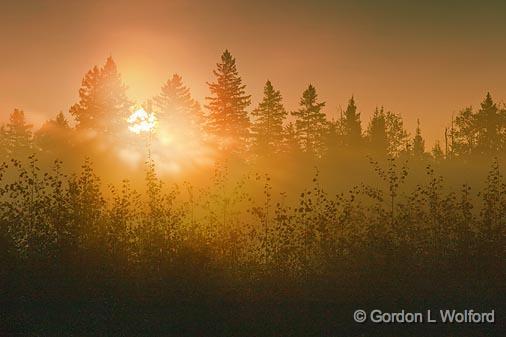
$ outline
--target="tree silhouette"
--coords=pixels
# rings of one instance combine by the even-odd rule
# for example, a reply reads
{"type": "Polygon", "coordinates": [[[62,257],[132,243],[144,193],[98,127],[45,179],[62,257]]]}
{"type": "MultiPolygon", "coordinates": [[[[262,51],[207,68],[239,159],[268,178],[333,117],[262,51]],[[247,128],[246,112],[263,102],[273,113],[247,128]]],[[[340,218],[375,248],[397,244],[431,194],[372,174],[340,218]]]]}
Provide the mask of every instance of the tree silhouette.
{"type": "Polygon", "coordinates": [[[315,87],[310,84],[303,94],[299,104],[300,106],[299,110],[292,112],[292,115],[296,117],[295,125],[298,139],[301,144],[304,151],[310,154],[317,155],[321,155],[323,144],[323,138],[327,125],[326,115],[320,110],[325,106],[325,102],[317,102],[318,98],[315,87]]]}
{"type": "Polygon", "coordinates": [[[20,158],[25,157],[31,153],[32,149],[32,125],[27,123],[24,112],[19,109],[14,109],[14,111],[10,114],[8,123],[6,125],[4,131],[4,140],[6,148],[5,148],[7,155],[11,158],[17,157],[20,158]]]}
{"type": "Polygon", "coordinates": [[[380,155],[388,155],[392,157],[398,156],[401,152],[405,150],[408,143],[408,135],[404,128],[402,119],[400,115],[389,111],[385,112],[383,107],[380,108],[376,108],[367,129],[367,138],[371,151],[380,155]]]}
{"type": "Polygon", "coordinates": [[[415,137],[413,138],[413,142],[412,151],[414,156],[418,158],[422,158],[424,156],[425,152],[425,142],[421,134],[420,122],[418,118],[417,120],[417,127],[415,133],[415,137]]]}
{"type": "MultiPolygon", "coordinates": [[[[54,119],[51,119],[45,122],[34,134],[34,141],[38,148],[44,151],[53,153],[54,154],[63,154],[62,150],[67,149],[71,142],[72,138],[71,129],[67,120],[62,112],[59,112],[54,119]]],[[[69,155],[69,153],[64,153],[65,155],[69,155]]]]}
{"type": "Polygon", "coordinates": [[[255,118],[252,125],[252,134],[254,141],[256,151],[264,155],[272,154],[279,150],[280,145],[283,139],[283,122],[287,114],[287,113],[283,106],[281,94],[279,90],[275,90],[270,81],[267,81],[264,88],[264,96],[262,101],[252,113],[255,118]]]}
{"type": "Polygon", "coordinates": [[[324,138],[325,152],[325,157],[332,158],[338,155],[339,151],[342,146],[342,142],[341,125],[339,120],[331,120],[327,122],[327,126],[324,138]]]}
{"type": "Polygon", "coordinates": [[[246,86],[242,84],[242,80],[238,73],[235,59],[227,49],[221,56],[221,63],[217,63],[217,69],[212,72],[216,78],[214,82],[208,84],[212,96],[206,97],[208,103],[205,107],[209,110],[208,121],[208,130],[221,141],[221,147],[230,149],[234,151],[241,151],[246,147],[250,134],[250,122],[246,108],[251,104],[250,95],[246,95],[244,90],[246,86]]]}
{"type": "Polygon", "coordinates": [[[404,128],[404,124],[402,118],[400,114],[389,111],[385,114],[386,125],[387,129],[388,145],[388,152],[390,156],[398,156],[401,152],[405,150],[409,142],[409,137],[407,132],[404,128]]]}
{"type": "Polygon", "coordinates": [[[203,115],[199,103],[192,98],[189,88],[184,85],[181,75],[174,74],[171,79],[167,80],[162,87],[160,94],[153,99],[154,105],[157,113],[158,121],[163,124],[172,129],[182,128],[186,126],[185,130],[199,131],[203,130],[203,115]]]}
{"type": "Polygon", "coordinates": [[[291,121],[284,129],[283,135],[282,150],[285,153],[295,157],[301,153],[301,147],[299,142],[295,125],[291,121]]]}
{"type": "Polygon", "coordinates": [[[450,132],[450,136],[454,141],[452,142],[450,151],[457,156],[465,156],[469,155],[475,151],[477,140],[477,131],[475,120],[475,116],[473,111],[471,107],[467,107],[459,112],[455,120],[455,126],[451,128],[450,132]]]}
{"type": "Polygon", "coordinates": [[[377,154],[381,156],[386,156],[388,152],[389,148],[389,142],[387,133],[386,118],[383,106],[381,109],[376,108],[369,124],[367,131],[367,137],[372,151],[377,154]]]}
{"type": "Polygon", "coordinates": [[[123,83],[114,61],[110,56],[102,68],[94,67],[88,71],[83,80],[79,93],[79,102],[73,105],[70,110],[71,115],[75,118],[77,129],[93,130],[103,134],[114,134],[126,127],[126,119],[129,115],[132,104],[128,99],[126,95],[126,87],[123,83]]]}
{"type": "Polygon", "coordinates": [[[360,113],[357,112],[357,107],[355,103],[354,97],[352,96],[349,101],[342,120],[344,135],[344,141],[346,146],[355,147],[361,145],[362,141],[362,131],[360,117],[360,113]]]}
{"type": "Polygon", "coordinates": [[[476,129],[478,134],[477,143],[477,150],[479,154],[485,154],[490,155],[499,151],[503,145],[502,136],[504,133],[506,125],[506,119],[503,111],[499,110],[493,101],[489,92],[487,94],[484,100],[481,104],[481,109],[475,114],[476,129]]]}

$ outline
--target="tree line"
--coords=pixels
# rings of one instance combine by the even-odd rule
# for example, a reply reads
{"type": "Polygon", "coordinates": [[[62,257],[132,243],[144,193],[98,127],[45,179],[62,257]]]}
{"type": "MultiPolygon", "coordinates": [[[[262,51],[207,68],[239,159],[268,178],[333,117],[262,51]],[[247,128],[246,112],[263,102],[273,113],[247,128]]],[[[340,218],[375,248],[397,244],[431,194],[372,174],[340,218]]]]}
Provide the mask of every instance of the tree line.
{"type": "MultiPolygon", "coordinates": [[[[316,88],[310,84],[302,93],[297,110],[289,111],[285,108],[282,94],[269,80],[265,83],[262,100],[250,111],[251,99],[237,69],[235,59],[227,49],[222,55],[213,72],[214,80],[208,83],[210,93],[203,108],[192,96],[180,75],[175,74],[164,83],[159,94],[143,103],[144,110],[155,112],[160,124],[171,131],[182,130],[224,152],[257,157],[268,157],[283,153],[292,155],[305,154],[314,158],[333,158],[341,151],[368,153],[391,157],[406,156],[439,160],[446,158],[466,158],[477,155],[493,156],[504,152],[506,141],[506,107],[495,103],[489,92],[477,110],[468,106],[451,119],[451,126],[445,129],[444,143],[436,142],[432,149],[426,149],[419,120],[413,137],[406,131],[401,115],[387,110],[383,107],[377,107],[367,125],[363,127],[355,97],[350,97],[345,111],[339,111],[339,118],[329,119],[324,110],[326,102],[320,100],[316,88]]],[[[39,150],[60,155],[66,141],[78,131],[97,137],[117,138],[127,130],[126,120],[133,111],[135,103],[127,97],[127,87],[124,83],[113,59],[109,57],[102,67],[95,66],[84,75],[79,92],[79,101],[69,109],[71,121],[61,112],[36,130],[28,122],[22,109],[14,109],[7,122],[0,129],[0,157],[4,159],[28,155],[39,150]]]]}

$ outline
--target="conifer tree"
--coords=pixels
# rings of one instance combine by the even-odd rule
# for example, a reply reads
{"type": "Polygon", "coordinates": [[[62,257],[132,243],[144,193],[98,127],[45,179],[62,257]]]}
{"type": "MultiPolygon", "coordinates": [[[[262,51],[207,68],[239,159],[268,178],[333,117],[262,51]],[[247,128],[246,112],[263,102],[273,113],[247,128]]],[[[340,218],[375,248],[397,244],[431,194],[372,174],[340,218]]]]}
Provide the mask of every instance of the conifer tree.
{"type": "Polygon", "coordinates": [[[418,118],[417,121],[417,127],[415,132],[415,136],[413,140],[413,144],[412,148],[413,154],[416,157],[422,157],[425,153],[425,142],[421,134],[420,122],[418,118]]]}
{"type": "Polygon", "coordinates": [[[279,90],[275,90],[270,81],[267,81],[264,88],[264,96],[262,101],[252,113],[255,118],[252,125],[252,134],[254,141],[256,151],[263,154],[272,154],[279,151],[279,146],[283,139],[283,122],[287,114],[287,113],[282,103],[282,97],[279,90]]]}
{"type": "Polygon", "coordinates": [[[386,118],[383,106],[382,109],[376,108],[368,127],[367,134],[368,140],[372,151],[377,154],[381,156],[387,155],[389,148],[389,144],[387,132],[386,118]]]}
{"type": "Polygon", "coordinates": [[[208,103],[206,106],[209,112],[208,130],[221,141],[222,148],[228,148],[238,151],[244,150],[249,140],[250,132],[250,121],[246,108],[251,104],[250,95],[246,95],[245,90],[245,85],[242,84],[242,80],[238,73],[235,59],[227,49],[221,56],[221,62],[217,64],[217,69],[212,72],[216,78],[214,82],[208,84],[212,96],[206,97],[208,103]]]}
{"type": "Polygon", "coordinates": [[[381,155],[382,154],[394,157],[399,155],[403,151],[410,147],[408,143],[409,143],[408,135],[404,128],[402,118],[399,114],[394,113],[390,111],[385,112],[382,106],[379,110],[377,107],[372,117],[367,130],[367,139],[372,151],[381,155]]]}
{"type": "Polygon", "coordinates": [[[126,93],[127,88],[123,83],[114,61],[110,56],[102,68],[94,67],[84,77],[79,93],[79,102],[73,105],[70,110],[71,115],[75,118],[77,129],[91,129],[104,134],[113,134],[127,127],[126,120],[129,115],[132,104],[127,98],[126,93]]]}
{"type": "Polygon", "coordinates": [[[340,147],[341,143],[340,126],[339,120],[333,120],[328,121],[324,139],[325,149],[326,156],[331,157],[329,156],[335,155],[340,147]]]}
{"type": "Polygon", "coordinates": [[[192,98],[189,88],[185,86],[181,76],[177,74],[173,74],[172,78],[167,80],[162,86],[160,94],[153,99],[154,104],[159,122],[170,128],[179,128],[182,126],[186,129],[190,128],[193,131],[202,131],[203,117],[201,108],[198,102],[192,98]]]}
{"type": "Polygon", "coordinates": [[[300,144],[297,136],[297,132],[295,126],[291,121],[284,129],[283,138],[283,152],[284,152],[291,155],[296,155],[300,154],[301,150],[300,144]]]}
{"type": "Polygon", "coordinates": [[[344,113],[342,124],[343,124],[345,145],[355,147],[362,143],[362,131],[360,117],[360,113],[357,112],[357,107],[355,103],[354,97],[352,96],[349,101],[347,108],[344,113]]]}
{"type": "Polygon", "coordinates": [[[504,113],[498,109],[496,105],[493,101],[490,93],[487,93],[486,97],[482,103],[480,109],[475,116],[476,128],[478,135],[478,140],[477,149],[479,154],[493,154],[498,152],[503,146],[503,137],[506,126],[506,119],[504,113]]]}
{"type": "Polygon", "coordinates": [[[26,122],[25,115],[23,111],[19,109],[15,109],[10,115],[9,120],[5,127],[4,132],[5,142],[7,155],[11,158],[22,158],[31,154],[32,144],[32,125],[26,122]]]}
{"type": "Polygon", "coordinates": [[[320,110],[325,106],[325,102],[318,102],[318,96],[315,87],[311,85],[304,91],[300,102],[300,109],[291,113],[296,117],[295,125],[298,139],[301,144],[304,151],[310,154],[317,155],[321,155],[323,148],[323,138],[327,125],[326,115],[320,110]]]}
{"type": "Polygon", "coordinates": [[[472,107],[467,107],[459,112],[455,119],[455,125],[451,128],[450,132],[450,136],[453,140],[451,147],[451,154],[458,156],[465,156],[470,154],[475,151],[477,140],[477,131],[475,120],[475,114],[473,111],[472,107]]]}
{"type": "Polygon", "coordinates": [[[69,145],[71,134],[71,129],[67,120],[62,112],[59,112],[54,119],[49,120],[42,125],[34,134],[34,140],[36,144],[40,149],[44,151],[55,152],[61,152],[58,150],[65,148],[69,145]]]}
{"type": "Polygon", "coordinates": [[[387,111],[385,115],[388,143],[388,154],[393,157],[398,155],[402,152],[409,148],[409,136],[407,132],[404,127],[404,123],[400,114],[387,111]]]}

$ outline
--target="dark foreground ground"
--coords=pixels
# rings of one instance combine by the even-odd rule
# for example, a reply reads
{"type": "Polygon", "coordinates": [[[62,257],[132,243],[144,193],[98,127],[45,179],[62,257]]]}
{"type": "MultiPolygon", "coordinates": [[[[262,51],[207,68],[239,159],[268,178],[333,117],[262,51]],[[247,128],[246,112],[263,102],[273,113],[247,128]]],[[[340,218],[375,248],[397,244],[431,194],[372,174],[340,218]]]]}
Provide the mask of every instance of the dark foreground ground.
{"type": "Polygon", "coordinates": [[[505,335],[506,299],[504,288],[497,284],[497,280],[459,280],[460,276],[442,281],[420,275],[416,279],[409,277],[395,277],[389,280],[355,280],[350,283],[314,279],[305,284],[289,284],[283,281],[258,281],[247,286],[230,283],[226,287],[211,278],[182,279],[177,277],[163,281],[164,285],[141,282],[137,285],[116,283],[111,275],[110,282],[102,280],[75,281],[71,287],[69,281],[45,282],[40,279],[25,279],[9,288],[10,292],[2,300],[2,317],[1,336],[391,336],[452,336],[472,337],[505,335]],[[444,324],[440,323],[402,324],[375,324],[368,322],[360,324],[353,321],[353,314],[358,308],[369,312],[375,308],[387,312],[409,311],[414,312],[424,312],[428,309],[437,314],[440,309],[487,311],[495,310],[495,324],[444,324]]]}

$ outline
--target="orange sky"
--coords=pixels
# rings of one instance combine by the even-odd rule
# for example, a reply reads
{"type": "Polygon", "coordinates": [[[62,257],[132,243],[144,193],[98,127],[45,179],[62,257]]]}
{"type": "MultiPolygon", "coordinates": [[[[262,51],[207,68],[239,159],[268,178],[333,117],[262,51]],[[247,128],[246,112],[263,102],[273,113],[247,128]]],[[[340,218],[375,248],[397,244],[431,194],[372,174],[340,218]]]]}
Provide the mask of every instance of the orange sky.
{"type": "Polygon", "coordinates": [[[4,120],[15,106],[23,109],[36,125],[63,109],[65,113],[76,100],[81,80],[85,72],[95,64],[101,65],[110,54],[115,59],[133,98],[142,101],[157,93],[162,83],[174,72],[181,74],[196,98],[202,101],[208,93],[206,82],[212,80],[212,71],[223,50],[227,47],[236,58],[239,70],[255,104],[261,97],[264,83],[268,78],[282,92],[287,108],[295,109],[303,90],[311,83],[315,85],[321,99],[327,102],[326,113],[336,115],[338,106],[345,107],[348,98],[354,94],[363,117],[364,128],[376,104],[404,115],[409,132],[413,133],[417,118],[421,119],[423,132],[429,143],[442,136],[451,114],[468,105],[477,106],[488,90],[498,102],[506,97],[506,44],[504,38],[506,31],[505,6],[499,2],[473,1],[425,2],[421,4],[406,4],[400,1],[276,1],[147,1],[80,1],[34,1],[0,2],[0,120],[4,120]]]}

